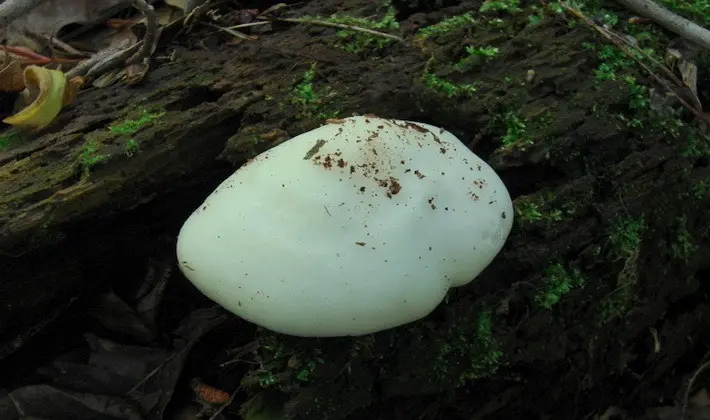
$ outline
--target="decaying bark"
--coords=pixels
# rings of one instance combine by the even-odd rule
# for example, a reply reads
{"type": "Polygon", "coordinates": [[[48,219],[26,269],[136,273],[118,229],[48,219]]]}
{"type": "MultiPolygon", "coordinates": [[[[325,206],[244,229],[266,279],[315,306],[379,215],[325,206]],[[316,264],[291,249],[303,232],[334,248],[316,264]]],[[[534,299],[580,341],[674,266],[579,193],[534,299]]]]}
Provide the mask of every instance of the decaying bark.
{"type": "MultiPolygon", "coordinates": [[[[333,418],[520,418],[524,415],[583,418],[611,405],[644,405],[649,389],[665,384],[654,396],[670,398],[681,388],[684,372],[668,379],[674,365],[706,336],[710,307],[705,298],[709,269],[710,172],[707,150],[689,120],[665,120],[630,105],[630,86],[621,80],[596,80],[597,55],[578,46],[598,41],[590,30],[550,18],[538,25],[519,24],[520,31],[505,38],[492,26],[478,26],[475,41],[464,31],[438,43],[398,42],[373,55],[349,53],[332,44],[332,32],[293,25],[233,47],[221,40],[214,49],[175,48],[176,62],[155,69],[147,86],[130,89],[120,86],[88,92],[62,114],[53,129],[0,154],[0,307],[0,343],[6,343],[74,296],[89,297],[94,290],[133,282],[145,261],[156,254],[171,255],[180,224],[216,185],[246,159],[321,122],[316,116],[324,109],[304,109],[292,95],[314,62],[313,90],[327,93],[316,105],[341,114],[366,113],[430,123],[450,130],[496,167],[516,202],[516,225],[503,252],[472,285],[453,291],[445,303],[423,321],[372,336],[331,340],[310,340],[285,337],[245,327],[230,334],[244,343],[256,341],[258,359],[215,370],[243,385],[250,395],[284,393],[288,419],[333,418]],[[141,149],[130,157],[123,148],[129,137],[107,129],[152,107],[166,113],[131,136],[141,149]],[[440,63],[459,61],[464,44],[494,43],[501,53],[462,72],[452,71],[440,63]],[[426,84],[425,71],[457,84],[476,83],[475,95],[447,95],[426,84]],[[87,140],[99,142],[106,161],[86,171],[81,150],[87,140]],[[559,280],[573,286],[549,306],[544,296],[559,280]]],[[[292,16],[328,14],[331,10],[319,3],[292,16]]],[[[448,16],[465,13],[476,1],[445,9],[448,16]]],[[[351,4],[369,12],[370,2],[351,4]]],[[[185,284],[177,274],[170,285],[185,284]]]]}

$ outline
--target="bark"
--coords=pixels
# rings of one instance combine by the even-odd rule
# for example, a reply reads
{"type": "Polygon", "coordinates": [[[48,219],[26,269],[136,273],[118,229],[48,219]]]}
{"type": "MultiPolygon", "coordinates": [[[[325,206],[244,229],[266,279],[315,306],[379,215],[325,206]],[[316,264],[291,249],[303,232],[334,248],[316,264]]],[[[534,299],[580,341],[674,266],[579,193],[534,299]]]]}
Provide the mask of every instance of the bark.
{"type": "MultiPolygon", "coordinates": [[[[175,238],[183,221],[222,180],[248,159],[288,138],[321,124],[323,113],[375,115],[426,122],[449,129],[494,166],[516,201],[516,223],[505,249],[476,281],[452,292],[444,304],[422,321],[371,336],[330,340],[309,340],[286,337],[255,329],[245,321],[223,334],[237,345],[253,342],[259,357],[226,370],[217,363],[225,348],[214,349],[203,368],[227,380],[226,389],[236,389],[240,381],[249,397],[281,391],[287,400],[284,408],[288,419],[356,419],[589,418],[610,406],[625,405],[641,412],[648,401],[670,401],[699,362],[710,319],[710,306],[707,302],[710,210],[710,148],[688,120],[665,119],[630,104],[633,92],[623,79],[600,83],[596,76],[597,54],[579,46],[599,41],[587,27],[550,19],[528,26],[524,17],[513,36],[503,38],[493,25],[476,26],[476,37],[500,48],[496,57],[473,62],[467,72],[454,72],[444,64],[460,60],[468,31],[453,32],[435,41],[392,43],[380,51],[348,52],[334,44],[335,30],[294,25],[278,26],[254,40],[230,46],[218,31],[209,50],[172,45],[175,61],[156,67],[146,85],[130,88],[121,85],[84,92],[47,131],[22,139],[0,156],[0,350],[32,335],[33,329],[74,297],[89,299],[99,290],[132,287],[151,258],[174,254],[175,238]],[[148,109],[163,110],[162,116],[129,135],[108,130],[126,120],[139,118],[148,109]],[[475,95],[457,95],[427,83],[425,70],[457,86],[476,83],[475,95]],[[312,90],[318,99],[305,108],[293,92],[315,62],[312,90]],[[104,160],[87,169],[85,142],[95,141],[104,160]],[[137,153],[126,153],[128,139],[140,145],[137,153]],[[549,292],[560,289],[559,301],[551,301],[549,292]]],[[[330,2],[314,2],[283,17],[327,15],[342,6],[330,2]]],[[[185,279],[176,273],[169,286],[195,306],[201,304],[185,279]]],[[[371,15],[372,2],[350,0],[347,7],[371,15]]],[[[446,10],[446,16],[467,12],[480,2],[466,2],[446,10]]],[[[421,16],[400,23],[410,34],[421,16]]],[[[166,308],[171,316],[183,307],[166,308]]],[[[72,320],[85,316],[78,308],[72,320]]]]}

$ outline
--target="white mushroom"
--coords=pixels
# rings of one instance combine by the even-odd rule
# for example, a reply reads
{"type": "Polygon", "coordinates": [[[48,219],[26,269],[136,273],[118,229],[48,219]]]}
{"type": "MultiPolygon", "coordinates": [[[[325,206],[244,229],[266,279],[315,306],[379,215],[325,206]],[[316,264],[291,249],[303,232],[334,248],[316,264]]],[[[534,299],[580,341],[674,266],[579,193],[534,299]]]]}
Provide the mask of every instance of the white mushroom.
{"type": "Polygon", "coordinates": [[[426,316],[440,304],[450,287],[463,286],[478,276],[503,247],[513,223],[513,207],[508,191],[494,170],[449,132],[427,124],[365,116],[337,120],[300,135],[257,156],[224,181],[186,221],[178,236],[177,253],[181,271],[202,293],[236,315],[271,330],[291,335],[324,337],[368,334],[405,324],[426,316]]]}

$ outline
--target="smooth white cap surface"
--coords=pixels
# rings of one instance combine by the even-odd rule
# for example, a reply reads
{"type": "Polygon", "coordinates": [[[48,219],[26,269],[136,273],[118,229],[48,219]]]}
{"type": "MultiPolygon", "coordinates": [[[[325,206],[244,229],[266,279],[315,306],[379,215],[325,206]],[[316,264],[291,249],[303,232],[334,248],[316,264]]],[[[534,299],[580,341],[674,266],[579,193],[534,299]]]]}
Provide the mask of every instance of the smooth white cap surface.
{"type": "Polygon", "coordinates": [[[338,336],[366,334],[402,325],[426,316],[441,302],[449,288],[470,283],[493,259],[504,244],[513,224],[513,206],[506,187],[494,171],[448,131],[421,123],[361,116],[335,121],[298,136],[259,155],[225,180],[185,222],[178,237],[177,254],[181,271],[206,296],[242,318],[277,332],[300,336],[338,336]]]}

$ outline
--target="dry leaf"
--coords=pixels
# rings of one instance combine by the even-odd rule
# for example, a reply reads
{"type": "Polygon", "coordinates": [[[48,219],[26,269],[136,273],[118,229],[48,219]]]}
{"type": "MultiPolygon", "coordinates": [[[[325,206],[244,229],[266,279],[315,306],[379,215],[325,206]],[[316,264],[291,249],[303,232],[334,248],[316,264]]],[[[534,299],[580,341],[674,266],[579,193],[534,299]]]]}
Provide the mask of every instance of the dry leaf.
{"type": "Polygon", "coordinates": [[[33,42],[23,34],[27,32],[40,36],[46,40],[63,27],[70,24],[76,24],[93,23],[106,14],[110,10],[125,8],[126,0],[47,0],[35,8],[29,13],[14,20],[7,28],[6,38],[9,45],[26,45],[31,49],[36,50],[38,46],[37,42],[33,42]]]}
{"type": "Polygon", "coordinates": [[[24,82],[26,86],[25,97],[29,97],[32,102],[18,113],[3,120],[6,123],[18,127],[33,130],[38,130],[50,124],[59,113],[62,107],[67,82],[65,74],[61,71],[48,69],[33,65],[25,67],[24,74],[24,82]]]}
{"type": "Polygon", "coordinates": [[[80,89],[86,82],[86,78],[81,76],[76,76],[69,80],[63,94],[62,101],[62,105],[65,106],[71,104],[76,98],[80,89]]]}
{"type": "Polygon", "coordinates": [[[21,63],[18,61],[12,61],[0,70],[0,91],[11,92],[20,91],[25,88],[25,84],[23,74],[23,69],[21,63]]]}
{"type": "Polygon", "coordinates": [[[102,74],[91,82],[93,87],[101,88],[109,86],[114,84],[123,78],[125,74],[125,69],[115,68],[117,69],[112,69],[102,74]]]}
{"type": "Polygon", "coordinates": [[[696,110],[702,111],[702,104],[698,96],[697,89],[697,67],[694,63],[687,60],[679,50],[668,48],[666,52],[664,59],[666,65],[671,71],[680,76],[681,81],[684,86],[677,86],[685,92],[677,92],[678,95],[688,102],[691,103],[696,110]],[[688,88],[683,90],[683,87],[688,88]]]}

